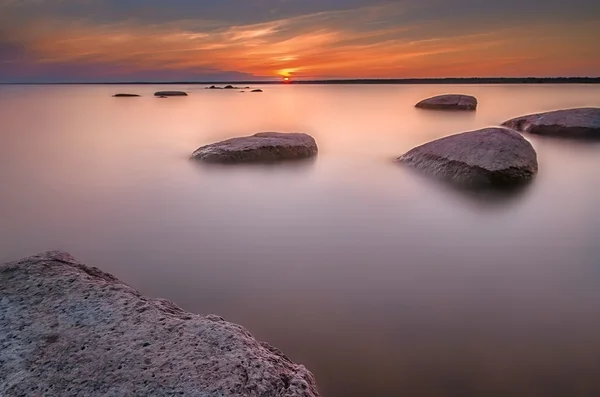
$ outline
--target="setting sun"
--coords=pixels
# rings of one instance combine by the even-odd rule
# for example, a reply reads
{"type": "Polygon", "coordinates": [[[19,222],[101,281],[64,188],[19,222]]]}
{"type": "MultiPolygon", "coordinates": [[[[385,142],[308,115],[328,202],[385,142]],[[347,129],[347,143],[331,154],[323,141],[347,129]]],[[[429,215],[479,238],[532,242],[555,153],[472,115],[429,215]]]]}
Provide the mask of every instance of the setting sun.
{"type": "Polygon", "coordinates": [[[287,83],[290,82],[290,77],[286,76],[284,78],[283,76],[283,81],[287,83]]]}

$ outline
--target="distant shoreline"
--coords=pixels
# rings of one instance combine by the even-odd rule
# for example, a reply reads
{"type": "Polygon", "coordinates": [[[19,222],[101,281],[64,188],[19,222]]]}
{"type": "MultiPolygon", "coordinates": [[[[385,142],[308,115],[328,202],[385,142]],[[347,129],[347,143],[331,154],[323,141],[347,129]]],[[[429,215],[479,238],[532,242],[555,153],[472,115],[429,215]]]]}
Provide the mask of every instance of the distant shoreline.
{"type": "Polygon", "coordinates": [[[539,78],[531,77],[529,78],[422,78],[400,79],[339,79],[333,80],[329,79],[317,80],[298,80],[287,82],[279,81],[178,81],[152,82],[142,81],[120,82],[22,82],[0,83],[0,85],[180,85],[184,84],[189,85],[215,85],[220,84],[261,85],[280,84],[278,85],[290,84],[294,85],[299,84],[342,84],[346,85],[351,84],[457,84],[600,84],[600,77],[570,77],[548,78],[539,78]]]}

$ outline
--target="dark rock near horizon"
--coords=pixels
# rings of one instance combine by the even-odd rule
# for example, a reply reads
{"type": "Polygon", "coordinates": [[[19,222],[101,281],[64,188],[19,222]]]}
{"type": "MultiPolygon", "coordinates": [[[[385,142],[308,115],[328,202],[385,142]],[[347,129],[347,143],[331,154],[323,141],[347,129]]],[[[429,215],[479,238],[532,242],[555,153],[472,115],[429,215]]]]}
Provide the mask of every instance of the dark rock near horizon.
{"type": "Polygon", "coordinates": [[[529,181],[537,174],[538,168],[537,155],[531,144],[518,133],[510,129],[493,127],[449,136],[419,146],[402,155],[398,160],[417,170],[460,186],[474,188],[513,186],[529,181]]]}
{"type": "Polygon", "coordinates": [[[521,132],[540,135],[581,139],[600,139],[600,108],[588,107],[590,108],[581,108],[567,109],[528,115],[516,118],[506,121],[501,125],[521,132]]]}
{"type": "Polygon", "coordinates": [[[476,98],[470,95],[454,94],[446,94],[437,96],[423,100],[416,104],[415,107],[423,109],[440,110],[464,110],[471,111],[476,110],[478,103],[476,98]]]}
{"type": "Polygon", "coordinates": [[[214,163],[237,163],[260,162],[272,162],[286,160],[294,160],[313,157],[318,153],[318,147],[313,137],[303,133],[291,133],[263,132],[251,136],[234,138],[200,147],[192,154],[191,158],[197,160],[214,163]]]}
{"type": "Polygon", "coordinates": [[[217,315],[199,315],[187,312],[168,300],[147,298],[115,277],[96,268],[79,263],[68,254],[59,252],[48,252],[0,266],[0,396],[155,396],[292,397],[319,397],[313,376],[304,366],[293,363],[277,349],[257,340],[243,327],[225,321],[217,315]]]}
{"type": "Polygon", "coordinates": [[[223,88],[213,85],[209,86],[211,87],[206,87],[206,89],[221,89],[223,88]]]}
{"type": "Polygon", "coordinates": [[[228,85],[223,88],[225,89],[235,89],[237,88],[231,85],[228,85]]]}
{"type": "Polygon", "coordinates": [[[255,89],[250,92],[263,92],[263,90],[261,89],[255,89]]]}
{"type": "Polygon", "coordinates": [[[113,97],[139,97],[141,96],[137,94],[119,93],[118,94],[114,94],[113,97]]]}
{"type": "Polygon", "coordinates": [[[160,91],[153,94],[156,96],[162,97],[177,96],[185,96],[189,95],[185,92],[181,91],[160,91]]]}

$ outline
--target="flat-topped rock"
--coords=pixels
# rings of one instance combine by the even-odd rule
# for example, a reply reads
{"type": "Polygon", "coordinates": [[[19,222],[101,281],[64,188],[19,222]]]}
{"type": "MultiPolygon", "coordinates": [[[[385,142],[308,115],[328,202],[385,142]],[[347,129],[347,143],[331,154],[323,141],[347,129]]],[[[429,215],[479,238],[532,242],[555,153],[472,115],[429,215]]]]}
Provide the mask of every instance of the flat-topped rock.
{"type": "Polygon", "coordinates": [[[254,89],[250,92],[263,92],[263,90],[261,89],[254,89]]]}
{"type": "Polygon", "coordinates": [[[441,110],[462,110],[471,111],[476,110],[478,102],[476,98],[470,95],[454,94],[446,94],[437,96],[423,100],[416,104],[415,107],[424,109],[441,110]]]}
{"type": "Polygon", "coordinates": [[[251,136],[234,138],[200,147],[192,155],[192,159],[216,163],[271,162],[285,160],[292,160],[312,157],[316,155],[318,151],[317,145],[313,137],[303,133],[293,133],[263,132],[251,136]]]}
{"type": "Polygon", "coordinates": [[[121,93],[116,93],[118,94],[114,94],[113,97],[139,97],[141,96],[137,94],[121,93]]]}
{"type": "Polygon", "coordinates": [[[467,132],[446,137],[418,146],[400,157],[399,161],[425,173],[461,186],[478,188],[483,187],[494,187],[516,185],[532,179],[538,171],[537,155],[532,145],[517,132],[504,128],[488,128],[480,130],[467,132]]]}
{"type": "Polygon", "coordinates": [[[600,108],[587,107],[589,108],[578,108],[561,110],[535,114],[518,117],[505,122],[502,125],[518,131],[532,134],[561,137],[569,138],[600,139],[600,108]]]}
{"type": "Polygon", "coordinates": [[[168,300],[147,298],[115,277],[96,268],[79,263],[66,253],[49,252],[0,266],[0,396],[45,396],[49,397],[94,396],[207,396],[238,397],[242,396],[315,397],[319,395],[312,375],[304,366],[295,364],[277,349],[258,341],[243,327],[227,322],[215,315],[199,315],[186,312],[168,300]]]}
{"type": "Polygon", "coordinates": [[[181,91],[158,91],[160,92],[156,92],[154,95],[159,97],[163,96],[167,97],[172,96],[185,96],[189,95],[185,92],[181,91]]]}

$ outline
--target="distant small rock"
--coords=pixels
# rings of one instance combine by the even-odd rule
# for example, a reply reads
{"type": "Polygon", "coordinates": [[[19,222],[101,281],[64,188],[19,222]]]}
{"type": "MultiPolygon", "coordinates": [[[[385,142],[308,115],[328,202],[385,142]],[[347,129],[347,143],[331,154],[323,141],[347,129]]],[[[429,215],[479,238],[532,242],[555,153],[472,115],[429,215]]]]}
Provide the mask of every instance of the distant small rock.
{"type": "Polygon", "coordinates": [[[175,96],[185,96],[189,95],[185,92],[181,91],[158,91],[160,92],[156,92],[154,95],[159,97],[164,96],[164,97],[175,96]]]}
{"type": "Polygon", "coordinates": [[[234,89],[237,88],[231,85],[228,85],[223,88],[225,89],[234,89]]]}
{"type": "Polygon", "coordinates": [[[0,266],[0,396],[192,396],[255,397],[260,396],[319,397],[313,375],[303,366],[294,363],[276,348],[257,340],[243,327],[226,321],[218,315],[201,315],[187,312],[168,300],[145,297],[128,285],[102,270],[79,263],[66,252],[47,252],[0,266]]]}
{"type": "Polygon", "coordinates": [[[221,89],[223,88],[213,85],[209,86],[211,87],[206,87],[206,89],[221,89]]]}
{"type": "Polygon", "coordinates": [[[250,92],[263,92],[263,90],[261,89],[255,89],[250,92]]]}
{"type": "Polygon", "coordinates": [[[245,91],[238,91],[241,93],[245,93],[245,91]]]}
{"type": "Polygon", "coordinates": [[[200,147],[192,154],[191,158],[200,161],[216,163],[237,163],[260,162],[269,162],[307,158],[315,156],[318,151],[317,145],[313,137],[303,133],[291,133],[263,132],[251,136],[234,138],[200,147]]]}
{"type": "Polygon", "coordinates": [[[113,97],[139,97],[141,96],[137,94],[121,93],[117,93],[119,94],[114,94],[113,97]]]}
{"type": "Polygon", "coordinates": [[[539,135],[581,139],[600,139],[600,108],[588,107],[590,108],[578,108],[561,110],[535,114],[519,117],[506,121],[501,125],[522,132],[539,135]]]}
{"type": "Polygon", "coordinates": [[[538,171],[537,154],[530,143],[515,131],[505,128],[486,128],[480,130],[462,133],[442,138],[419,146],[402,155],[398,160],[411,167],[438,178],[443,179],[460,186],[478,188],[516,185],[532,179],[538,171]]]}
{"type": "Polygon", "coordinates": [[[423,109],[440,110],[462,110],[471,111],[476,110],[478,103],[476,98],[470,95],[454,94],[446,94],[437,96],[423,100],[416,104],[415,107],[423,109]]]}

